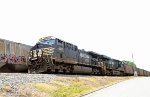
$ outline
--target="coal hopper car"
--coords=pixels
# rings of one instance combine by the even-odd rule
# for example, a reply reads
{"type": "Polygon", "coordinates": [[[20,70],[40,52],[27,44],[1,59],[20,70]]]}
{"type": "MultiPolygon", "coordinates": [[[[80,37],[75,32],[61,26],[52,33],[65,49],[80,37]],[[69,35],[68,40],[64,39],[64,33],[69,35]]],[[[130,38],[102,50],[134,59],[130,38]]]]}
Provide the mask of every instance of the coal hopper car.
{"type": "Polygon", "coordinates": [[[13,42],[8,40],[0,39],[0,72],[19,72],[26,71],[27,69],[27,65],[29,52],[31,48],[31,46],[19,43],[13,42]]]}

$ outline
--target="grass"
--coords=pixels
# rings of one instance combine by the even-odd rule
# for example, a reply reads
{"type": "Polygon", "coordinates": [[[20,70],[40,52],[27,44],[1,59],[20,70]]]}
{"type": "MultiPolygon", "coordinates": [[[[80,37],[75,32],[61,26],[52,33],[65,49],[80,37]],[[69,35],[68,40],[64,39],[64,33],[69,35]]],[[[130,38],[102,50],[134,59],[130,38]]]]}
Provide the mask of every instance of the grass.
{"type": "Polygon", "coordinates": [[[9,85],[5,85],[5,86],[0,87],[0,97],[6,97],[7,92],[11,92],[12,90],[12,89],[9,85]]]}
{"type": "Polygon", "coordinates": [[[1,87],[1,91],[9,92],[13,89],[8,85],[1,87]]]}
{"type": "Polygon", "coordinates": [[[118,82],[132,78],[133,77],[107,77],[91,76],[88,76],[84,77],[74,77],[76,78],[68,77],[61,77],[53,81],[51,81],[48,83],[31,83],[27,85],[25,85],[21,88],[20,89],[20,96],[27,97],[59,97],[75,97],[80,96],[87,93],[91,92],[104,87],[107,86],[111,85],[118,82]]]}

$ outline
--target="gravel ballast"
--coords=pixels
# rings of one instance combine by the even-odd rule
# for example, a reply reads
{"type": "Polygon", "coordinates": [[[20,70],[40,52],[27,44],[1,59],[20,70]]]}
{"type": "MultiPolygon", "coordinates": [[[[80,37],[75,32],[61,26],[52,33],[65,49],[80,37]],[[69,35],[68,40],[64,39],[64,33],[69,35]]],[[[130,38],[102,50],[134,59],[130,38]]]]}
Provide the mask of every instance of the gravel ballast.
{"type": "Polygon", "coordinates": [[[1,94],[3,94],[6,90],[7,92],[7,97],[9,96],[12,97],[16,97],[13,95],[17,94],[18,87],[21,85],[28,83],[45,83],[55,79],[59,76],[58,75],[52,74],[31,74],[15,73],[0,73],[0,97],[2,96],[3,97],[1,94]],[[9,89],[10,87],[11,89],[11,90],[9,89]]]}

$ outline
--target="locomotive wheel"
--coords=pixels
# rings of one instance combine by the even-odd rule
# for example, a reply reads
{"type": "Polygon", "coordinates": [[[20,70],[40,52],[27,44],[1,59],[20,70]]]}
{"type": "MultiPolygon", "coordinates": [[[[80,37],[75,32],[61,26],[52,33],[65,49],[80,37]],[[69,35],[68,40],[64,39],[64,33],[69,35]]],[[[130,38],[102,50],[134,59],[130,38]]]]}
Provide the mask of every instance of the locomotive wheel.
{"type": "Polygon", "coordinates": [[[58,73],[59,71],[59,69],[55,69],[55,73],[58,73]]]}
{"type": "Polygon", "coordinates": [[[51,69],[47,69],[48,74],[49,73],[52,73],[51,69]]]}
{"type": "Polygon", "coordinates": [[[64,75],[66,72],[66,70],[64,68],[63,71],[64,75]]]}

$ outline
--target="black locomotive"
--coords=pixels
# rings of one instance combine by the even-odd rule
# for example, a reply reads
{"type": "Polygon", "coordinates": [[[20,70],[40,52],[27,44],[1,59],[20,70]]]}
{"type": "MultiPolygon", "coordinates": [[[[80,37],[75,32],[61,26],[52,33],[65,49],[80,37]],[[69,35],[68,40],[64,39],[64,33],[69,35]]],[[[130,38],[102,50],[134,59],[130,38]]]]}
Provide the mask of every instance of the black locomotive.
{"type": "Polygon", "coordinates": [[[89,74],[108,75],[144,75],[149,76],[150,74],[150,72],[140,69],[135,66],[131,66],[129,65],[125,62],[115,59],[108,57],[109,56],[99,54],[92,51],[79,50],[77,46],[70,43],[66,42],[54,37],[50,36],[49,37],[45,37],[40,39],[39,40],[34,47],[31,48],[28,66],[28,72],[31,73],[52,72],[56,72],[56,73],[60,72],[67,73],[76,73],[89,74]]]}

